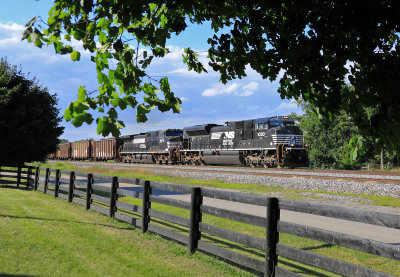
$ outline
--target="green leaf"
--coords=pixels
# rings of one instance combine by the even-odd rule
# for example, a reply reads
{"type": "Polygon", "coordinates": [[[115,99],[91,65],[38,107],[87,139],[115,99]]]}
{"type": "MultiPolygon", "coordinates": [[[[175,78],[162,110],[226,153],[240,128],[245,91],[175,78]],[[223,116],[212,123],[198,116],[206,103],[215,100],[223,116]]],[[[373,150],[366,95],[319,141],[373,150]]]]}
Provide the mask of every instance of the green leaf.
{"type": "Polygon", "coordinates": [[[118,116],[116,110],[113,108],[111,108],[108,112],[109,117],[112,119],[116,119],[118,116]]]}
{"type": "Polygon", "coordinates": [[[71,53],[71,57],[72,61],[79,61],[80,59],[80,52],[79,52],[75,50],[71,53]]]}
{"type": "Polygon", "coordinates": [[[97,134],[101,134],[104,130],[105,129],[105,125],[102,117],[99,117],[97,120],[97,134]]]}
{"type": "Polygon", "coordinates": [[[71,120],[72,118],[73,108],[73,104],[71,103],[67,109],[66,107],[66,110],[64,112],[64,117],[67,122],[71,120]]]}
{"type": "Polygon", "coordinates": [[[84,86],[81,86],[78,90],[78,101],[80,102],[84,102],[86,98],[86,91],[84,86]]]}
{"type": "Polygon", "coordinates": [[[156,9],[157,8],[157,4],[152,3],[150,4],[149,5],[150,11],[152,11],[156,9]]]}
{"type": "Polygon", "coordinates": [[[147,117],[146,114],[150,112],[152,108],[153,107],[145,106],[144,104],[140,104],[137,108],[137,121],[140,122],[145,122],[147,121],[147,117]]]}

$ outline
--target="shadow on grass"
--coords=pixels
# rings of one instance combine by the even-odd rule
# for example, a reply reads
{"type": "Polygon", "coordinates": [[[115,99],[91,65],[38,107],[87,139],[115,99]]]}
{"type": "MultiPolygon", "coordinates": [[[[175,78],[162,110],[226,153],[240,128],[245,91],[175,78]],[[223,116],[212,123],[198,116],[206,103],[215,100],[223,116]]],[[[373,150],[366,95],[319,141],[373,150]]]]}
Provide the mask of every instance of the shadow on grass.
{"type": "MultiPolygon", "coordinates": [[[[15,185],[1,184],[0,182],[0,187],[3,188],[8,188],[12,189],[25,190],[29,191],[33,190],[33,188],[29,186],[27,188],[25,184],[20,184],[20,186],[18,187],[15,185]]],[[[0,275],[0,276],[4,276],[2,275],[0,275]]]]}
{"type": "Polygon", "coordinates": [[[330,248],[334,246],[334,245],[326,243],[324,244],[323,244],[316,246],[301,248],[303,250],[312,250],[324,248],[330,248]]]}
{"type": "Polygon", "coordinates": [[[297,264],[291,262],[287,260],[284,260],[286,261],[280,259],[278,263],[278,267],[281,264],[290,267],[290,269],[289,270],[294,272],[298,274],[304,274],[321,277],[331,277],[332,275],[327,274],[313,270],[314,269],[307,268],[297,264]],[[296,271],[293,270],[295,269],[296,271]]]}
{"type": "Polygon", "coordinates": [[[61,219],[45,218],[36,217],[24,216],[19,216],[3,214],[0,214],[0,217],[18,219],[24,219],[35,220],[46,221],[63,222],[72,223],[83,224],[99,226],[108,227],[116,229],[125,230],[132,230],[136,228],[134,227],[119,227],[111,225],[97,223],[85,222],[70,220],[61,219]]]}
{"type": "Polygon", "coordinates": [[[34,277],[38,275],[34,275],[18,274],[8,274],[0,272],[0,277],[34,277]]]}

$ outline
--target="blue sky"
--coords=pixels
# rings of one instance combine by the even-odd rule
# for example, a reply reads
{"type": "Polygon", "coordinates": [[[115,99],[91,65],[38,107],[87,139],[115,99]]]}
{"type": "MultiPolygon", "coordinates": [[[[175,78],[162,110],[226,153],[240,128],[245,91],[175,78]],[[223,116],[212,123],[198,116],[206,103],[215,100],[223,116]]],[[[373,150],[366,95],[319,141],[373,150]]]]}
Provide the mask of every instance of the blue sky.
{"type": "MultiPolygon", "coordinates": [[[[161,76],[167,76],[176,95],[183,100],[183,109],[179,115],[171,112],[162,113],[154,109],[148,116],[149,120],[145,123],[136,123],[136,112],[132,110],[125,111],[119,116],[126,123],[126,128],[122,130],[122,134],[129,134],[146,131],[170,128],[180,128],[197,124],[212,123],[223,123],[227,121],[288,114],[293,111],[301,114],[301,109],[289,100],[281,100],[277,91],[278,83],[262,79],[257,73],[250,69],[246,71],[248,76],[240,80],[232,80],[225,86],[219,83],[219,75],[210,69],[208,74],[199,74],[187,71],[181,56],[184,47],[190,47],[198,51],[207,51],[207,38],[211,35],[208,23],[200,26],[192,26],[179,36],[171,38],[167,43],[170,53],[165,58],[155,61],[149,69],[150,75],[161,76]]],[[[83,54],[80,62],[72,62],[69,56],[63,56],[55,54],[53,49],[45,46],[41,49],[20,40],[24,24],[34,16],[39,15],[45,19],[53,1],[44,1],[24,0],[10,1],[0,0],[2,7],[0,11],[0,56],[7,56],[8,62],[12,64],[21,65],[23,71],[37,78],[41,84],[49,89],[50,93],[57,93],[59,100],[59,107],[62,113],[70,102],[76,98],[78,88],[84,85],[89,91],[98,87],[94,64],[90,60],[90,55],[83,54]]],[[[80,139],[89,138],[99,139],[95,124],[75,128],[69,123],[63,121],[62,125],[66,127],[63,137],[71,141],[80,139]]],[[[201,52],[201,59],[206,64],[206,52],[201,52]]]]}

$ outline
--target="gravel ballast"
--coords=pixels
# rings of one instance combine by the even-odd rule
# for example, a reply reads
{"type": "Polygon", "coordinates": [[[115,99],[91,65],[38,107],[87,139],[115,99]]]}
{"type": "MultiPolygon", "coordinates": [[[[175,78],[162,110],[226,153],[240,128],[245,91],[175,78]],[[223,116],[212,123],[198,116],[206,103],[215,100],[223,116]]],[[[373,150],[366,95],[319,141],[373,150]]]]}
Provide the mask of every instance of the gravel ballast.
{"type": "MultiPolygon", "coordinates": [[[[400,185],[391,183],[390,180],[400,180],[400,176],[386,175],[373,175],[360,173],[360,174],[349,173],[327,172],[293,170],[295,171],[268,170],[245,168],[225,168],[209,166],[205,167],[189,166],[164,166],[148,164],[127,164],[99,163],[102,165],[116,169],[121,168],[145,168],[147,172],[158,175],[164,175],[203,180],[220,180],[228,183],[251,184],[255,184],[280,187],[300,190],[319,191],[375,195],[392,197],[400,199],[400,185]],[[324,176],[328,177],[345,178],[366,178],[371,179],[371,182],[356,182],[345,180],[323,180],[324,176]],[[267,174],[296,175],[296,177],[283,177],[254,175],[245,173],[262,173],[267,174]],[[386,180],[388,183],[377,183],[373,180],[386,180]],[[312,176],[319,177],[313,180],[312,176]]],[[[79,167],[88,167],[93,166],[93,163],[79,163],[79,167]]]]}

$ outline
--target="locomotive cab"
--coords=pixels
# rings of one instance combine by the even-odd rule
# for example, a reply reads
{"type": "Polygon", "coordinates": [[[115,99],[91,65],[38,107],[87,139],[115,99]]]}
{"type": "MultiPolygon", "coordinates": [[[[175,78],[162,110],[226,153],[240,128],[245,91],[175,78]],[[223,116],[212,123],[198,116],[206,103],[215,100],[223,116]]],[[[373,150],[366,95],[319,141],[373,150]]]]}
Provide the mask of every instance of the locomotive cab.
{"type": "Polygon", "coordinates": [[[159,131],[158,134],[160,149],[165,149],[165,151],[169,151],[171,149],[175,149],[179,147],[182,143],[183,139],[183,130],[179,129],[166,129],[168,130],[159,131]]]}

